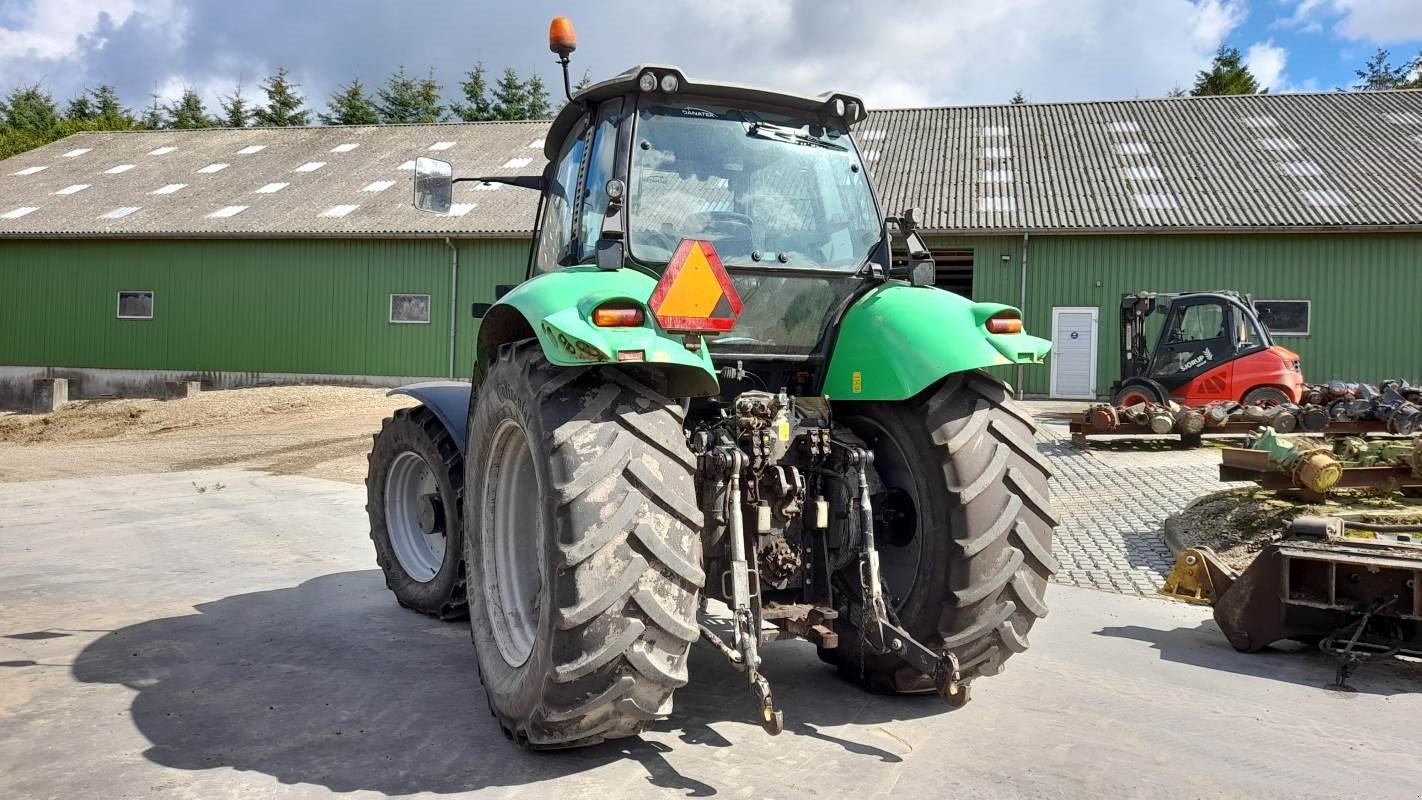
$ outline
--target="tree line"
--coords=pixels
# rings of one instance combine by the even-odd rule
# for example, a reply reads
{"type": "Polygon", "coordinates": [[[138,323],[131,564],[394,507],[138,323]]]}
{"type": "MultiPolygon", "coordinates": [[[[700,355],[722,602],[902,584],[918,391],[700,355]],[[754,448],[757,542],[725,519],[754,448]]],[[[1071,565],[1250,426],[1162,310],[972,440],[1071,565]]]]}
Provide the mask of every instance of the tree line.
{"type": "MultiPolygon", "coordinates": [[[[1222,47],[1217,52],[1208,68],[1197,72],[1193,86],[1188,90],[1177,87],[1168,93],[1169,97],[1235,95],[1267,93],[1270,88],[1261,86],[1257,79],[1243,62],[1243,56],[1237,48],[1222,47]]],[[[1374,91],[1398,89],[1422,89],[1422,52],[1411,60],[1396,64],[1391,62],[1391,52],[1380,48],[1361,68],[1355,70],[1355,81],[1349,87],[1339,87],[1337,91],[1374,91]]],[[[1027,99],[1020,88],[1009,101],[1013,104],[1027,103],[1027,99]]]]}
{"type": "MultiPolygon", "coordinates": [[[[456,100],[447,101],[432,69],[423,76],[408,73],[403,65],[373,92],[357,77],[335,88],[322,110],[312,110],[287,69],[281,68],[259,84],[257,98],[245,96],[239,84],[230,95],[221,96],[216,110],[209,110],[196,90],[188,87],[175,102],[166,103],[155,93],[147,106],[136,111],[122,104],[112,84],[85,89],[61,108],[41,83],[17,87],[0,101],[0,160],[82,131],[93,131],[304,126],[318,122],[325,125],[354,125],[538,119],[550,118],[554,109],[543,81],[536,73],[525,76],[508,67],[492,83],[482,62],[464,75],[456,100]]],[[[591,81],[585,74],[578,88],[585,88],[591,81]]]]}

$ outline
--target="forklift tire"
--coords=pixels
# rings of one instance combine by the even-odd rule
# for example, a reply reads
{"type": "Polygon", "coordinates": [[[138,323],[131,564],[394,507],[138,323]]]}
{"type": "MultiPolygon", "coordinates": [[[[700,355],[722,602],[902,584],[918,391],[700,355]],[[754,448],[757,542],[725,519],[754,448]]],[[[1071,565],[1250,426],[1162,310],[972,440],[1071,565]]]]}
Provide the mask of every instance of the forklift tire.
{"type": "Polygon", "coordinates": [[[1112,404],[1117,407],[1127,407],[1142,403],[1149,403],[1159,405],[1166,404],[1169,394],[1159,384],[1152,380],[1138,378],[1124,386],[1113,395],[1112,404]]]}
{"type": "Polygon", "coordinates": [[[1287,394],[1282,390],[1275,387],[1266,386],[1252,389],[1244,395],[1241,404],[1245,406],[1260,405],[1267,408],[1287,404],[1291,402],[1287,394]]]}
{"type": "Polygon", "coordinates": [[[388,587],[402,606],[445,620],[461,619],[466,613],[460,496],[464,478],[464,461],[452,437],[429,409],[424,405],[396,410],[392,417],[385,419],[368,456],[367,503],[371,538],[388,587]]]}
{"type": "Polygon", "coordinates": [[[687,682],[688,647],[699,638],[696,615],[703,578],[700,535],[703,520],[694,489],[695,460],[686,445],[681,404],[657,392],[655,373],[612,368],[567,368],[550,365],[533,339],[502,346],[481,383],[470,419],[466,477],[465,562],[469,571],[471,632],[489,708],[508,737],[530,748],[570,748],[639,733],[652,721],[671,713],[673,691],[687,682]]]}
{"type": "MultiPolygon", "coordinates": [[[[907,402],[852,404],[840,417],[872,449],[884,491],[903,491],[910,495],[918,516],[910,537],[887,530],[876,533],[890,614],[914,637],[930,647],[956,655],[963,681],[999,672],[1007,658],[1028,648],[1028,630],[1048,611],[1044,598],[1049,576],[1059,568],[1052,554],[1052,534],[1057,522],[1049,507],[1048,466],[1035,447],[1033,419],[1011,400],[1008,387],[981,372],[957,374],[907,402]],[[916,547],[916,558],[894,580],[895,547],[916,547]]],[[[841,613],[839,647],[820,654],[872,691],[911,693],[932,691],[932,681],[895,656],[861,652],[858,633],[841,613]]]]}

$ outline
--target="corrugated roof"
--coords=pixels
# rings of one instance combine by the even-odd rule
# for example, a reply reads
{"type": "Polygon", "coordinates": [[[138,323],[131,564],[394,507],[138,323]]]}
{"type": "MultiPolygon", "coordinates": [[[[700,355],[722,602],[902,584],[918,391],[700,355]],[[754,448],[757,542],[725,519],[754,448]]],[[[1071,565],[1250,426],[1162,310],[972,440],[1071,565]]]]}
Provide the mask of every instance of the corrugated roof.
{"type": "MultiPolygon", "coordinates": [[[[1422,228],[1422,90],[1393,92],[1300,94],[875,111],[855,132],[888,209],[923,208],[923,227],[932,232],[976,233],[1325,228],[1422,228]]],[[[456,216],[421,213],[409,205],[412,160],[424,153],[452,161],[459,174],[516,175],[539,171],[547,121],[422,125],[84,133],[0,162],[0,236],[493,236],[528,233],[536,204],[534,193],[508,186],[457,188],[456,216]]]]}
{"type": "Polygon", "coordinates": [[[505,185],[457,186],[457,215],[443,216],[419,211],[411,206],[413,159],[424,154],[454,162],[460,173],[499,176],[537,173],[542,167],[542,143],[547,121],[493,123],[82,133],[0,162],[0,236],[491,236],[527,233],[537,204],[537,193],[505,185]],[[12,219],[4,215],[18,207],[35,209],[12,219]]]}

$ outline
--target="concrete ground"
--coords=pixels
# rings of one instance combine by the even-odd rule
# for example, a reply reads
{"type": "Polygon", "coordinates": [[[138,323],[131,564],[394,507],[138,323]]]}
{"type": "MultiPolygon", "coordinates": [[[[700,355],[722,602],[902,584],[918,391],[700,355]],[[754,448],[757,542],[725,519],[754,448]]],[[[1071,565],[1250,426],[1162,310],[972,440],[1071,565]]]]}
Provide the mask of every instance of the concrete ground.
{"type": "Polygon", "coordinates": [[[668,796],[783,797],[1415,797],[1422,778],[1415,738],[1422,664],[1399,662],[1366,666],[1356,677],[1358,695],[1324,693],[1332,663],[1310,650],[1241,655],[1228,648],[1203,609],[1068,586],[1052,587],[1052,613],[1032,633],[1033,649],[1013,659],[1005,673],[978,684],[972,704],[951,714],[934,699],[870,696],[845,684],[801,642],[769,645],[766,669],[786,714],[787,732],[773,740],[748,721],[751,705],[741,681],[702,645],[694,649],[690,685],[677,694],[675,715],[642,737],[578,752],[526,754],[505,741],[485,709],[464,624],[436,622],[397,608],[373,567],[360,487],[326,480],[226,470],[0,484],[0,798],[313,797],[337,793],[619,798],[668,796]]]}

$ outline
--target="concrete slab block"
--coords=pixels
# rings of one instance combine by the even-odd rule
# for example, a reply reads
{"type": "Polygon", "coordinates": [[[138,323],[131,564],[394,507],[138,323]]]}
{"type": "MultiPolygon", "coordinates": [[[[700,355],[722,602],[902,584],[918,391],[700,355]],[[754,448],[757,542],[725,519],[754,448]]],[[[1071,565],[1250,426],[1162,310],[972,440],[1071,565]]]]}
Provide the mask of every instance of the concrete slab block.
{"type": "Polygon", "coordinates": [[[164,384],[165,391],[163,396],[165,400],[173,400],[186,398],[201,391],[202,385],[200,381],[166,381],[164,384]]]}
{"type": "Polygon", "coordinates": [[[67,379],[61,378],[40,378],[33,381],[31,411],[36,414],[45,414],[53,412],[69,401],[69,384],[67,379]]]}

